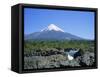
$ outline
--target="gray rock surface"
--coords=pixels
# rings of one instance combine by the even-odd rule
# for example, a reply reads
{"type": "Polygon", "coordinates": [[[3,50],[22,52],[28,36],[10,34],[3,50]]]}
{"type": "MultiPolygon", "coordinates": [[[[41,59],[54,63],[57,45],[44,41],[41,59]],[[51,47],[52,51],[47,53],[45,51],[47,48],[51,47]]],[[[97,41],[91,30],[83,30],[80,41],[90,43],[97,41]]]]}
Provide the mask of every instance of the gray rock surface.
{"type": "MultiPolygon", "coordinates": [[[[25,65],[24,63],[24,69],[35,69],[50,68],[55,68],[64,67],[71,66],[69,67],[82,66],[92,66],[93,65],[95,61],[94,57],[94,53],[93,52],[89,52],[87,51],[83,54],[79,55],[79,53],[74,55],[76,55],[76,57],[72,60],[68,60],[68,54],[64,54],[66,53],[64,51],[62,55],[62,53],[58,54],[57,53],[55,54],[54,52],[54,55],[45,56],[41,56],[40,54],[40,56],[36,56],[32,55],[33,56],[28,56],[24,57],[24,61],[25,65]]],[[[59,51],[54,49],[55,52],[57,52],[59,51]]]]}
{"type": "Polygon", "coordinates": [[[94,61],[94,53],[90,52],[86,52],[82,57],[82,62],[86,64],[87,65],[91,65],[89,66],[93,65],[94,61]]]}

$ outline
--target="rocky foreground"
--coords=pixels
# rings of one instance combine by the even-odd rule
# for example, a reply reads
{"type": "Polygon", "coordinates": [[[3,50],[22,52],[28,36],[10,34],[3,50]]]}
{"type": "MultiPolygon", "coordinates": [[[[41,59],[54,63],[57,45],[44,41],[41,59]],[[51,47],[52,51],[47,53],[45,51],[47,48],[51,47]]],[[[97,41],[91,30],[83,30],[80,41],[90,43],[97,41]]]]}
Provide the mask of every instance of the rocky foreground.
{"type": "Polygon", "coordinates": [[[38,50],[34,50],[34,53],[26,54],[24,54],[24,69],[39,69],[48,68],[52,68],[67,67],[77,67],[75,66],[79,67],[83,67],[92,66],[96,63],[95,62],[94,54],[95,56],[94,52],[86,51],[84,53],[82,49],[76,49],[70,48],[64,49],[54,48],[56,49],[52,48],[54,49],[49,49],[45,50],[45,53],[44,50],[40,49],[38,50]]]}

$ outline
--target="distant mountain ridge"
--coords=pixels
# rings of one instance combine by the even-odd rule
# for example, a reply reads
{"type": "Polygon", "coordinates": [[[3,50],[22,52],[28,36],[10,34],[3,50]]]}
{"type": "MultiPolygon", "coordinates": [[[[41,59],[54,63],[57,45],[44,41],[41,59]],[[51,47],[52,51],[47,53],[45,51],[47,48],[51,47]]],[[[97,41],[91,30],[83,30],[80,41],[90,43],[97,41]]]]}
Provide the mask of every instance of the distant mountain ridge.
{"type": "Polygon", "coordinates": [[[63,30],[57,26],[53,24],[50,24],[47,28],[43,29],[39,32],[35,32],[24,36],[25,41],[26,40],[31,40],[29,39],[33,40],[35,39],[38,40],[83,40],[83,38],[79,37],[69,33],[65,32],[63,31],[65,30],[63,30]]]}

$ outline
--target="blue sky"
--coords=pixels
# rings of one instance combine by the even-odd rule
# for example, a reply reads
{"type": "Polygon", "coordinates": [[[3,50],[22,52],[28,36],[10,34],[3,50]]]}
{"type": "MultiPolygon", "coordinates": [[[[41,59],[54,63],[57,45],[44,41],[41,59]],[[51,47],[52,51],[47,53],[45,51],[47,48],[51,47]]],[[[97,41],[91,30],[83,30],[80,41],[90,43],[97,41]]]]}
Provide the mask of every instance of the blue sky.
{"type": "Polygon", "coordinates": [[[90,39],[94,39],[94,12],[74,11],[66,10],[68,11],[62,10],[55,10],[41,9],[25,8],[24,9],[24,34],[29,34],[35,32],[37,32],[51,24],[55,24],[56,25],[62,29],[66,32],[70,33],[74,35],[76,35],[83,38],[90,39]]]}

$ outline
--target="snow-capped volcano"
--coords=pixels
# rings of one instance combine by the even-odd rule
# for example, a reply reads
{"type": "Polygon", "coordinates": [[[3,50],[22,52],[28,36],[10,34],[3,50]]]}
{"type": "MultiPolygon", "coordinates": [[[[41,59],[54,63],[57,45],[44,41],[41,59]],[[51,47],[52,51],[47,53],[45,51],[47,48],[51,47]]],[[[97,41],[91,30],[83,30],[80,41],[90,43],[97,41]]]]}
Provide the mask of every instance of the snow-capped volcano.
{"type": "Polygon", "coordinates": [[[65,32],[60,28],[55,25],[55,24],[50,24],[47,28],[40,30],[43,31],[58,31],[65,32]]]}
{"type": "Polygon", "coordinates": [[[49,26],[45,28],[38,32],[34,32],[30,34],[26,35],[25,34],[25,38],[24,36],[25,40],[35,40],[33,39],[38,40],[81,40],[83,39],[79,37],[69,33],[65,32],[60,28],[53,24],[50,24],[49,26]]]}

